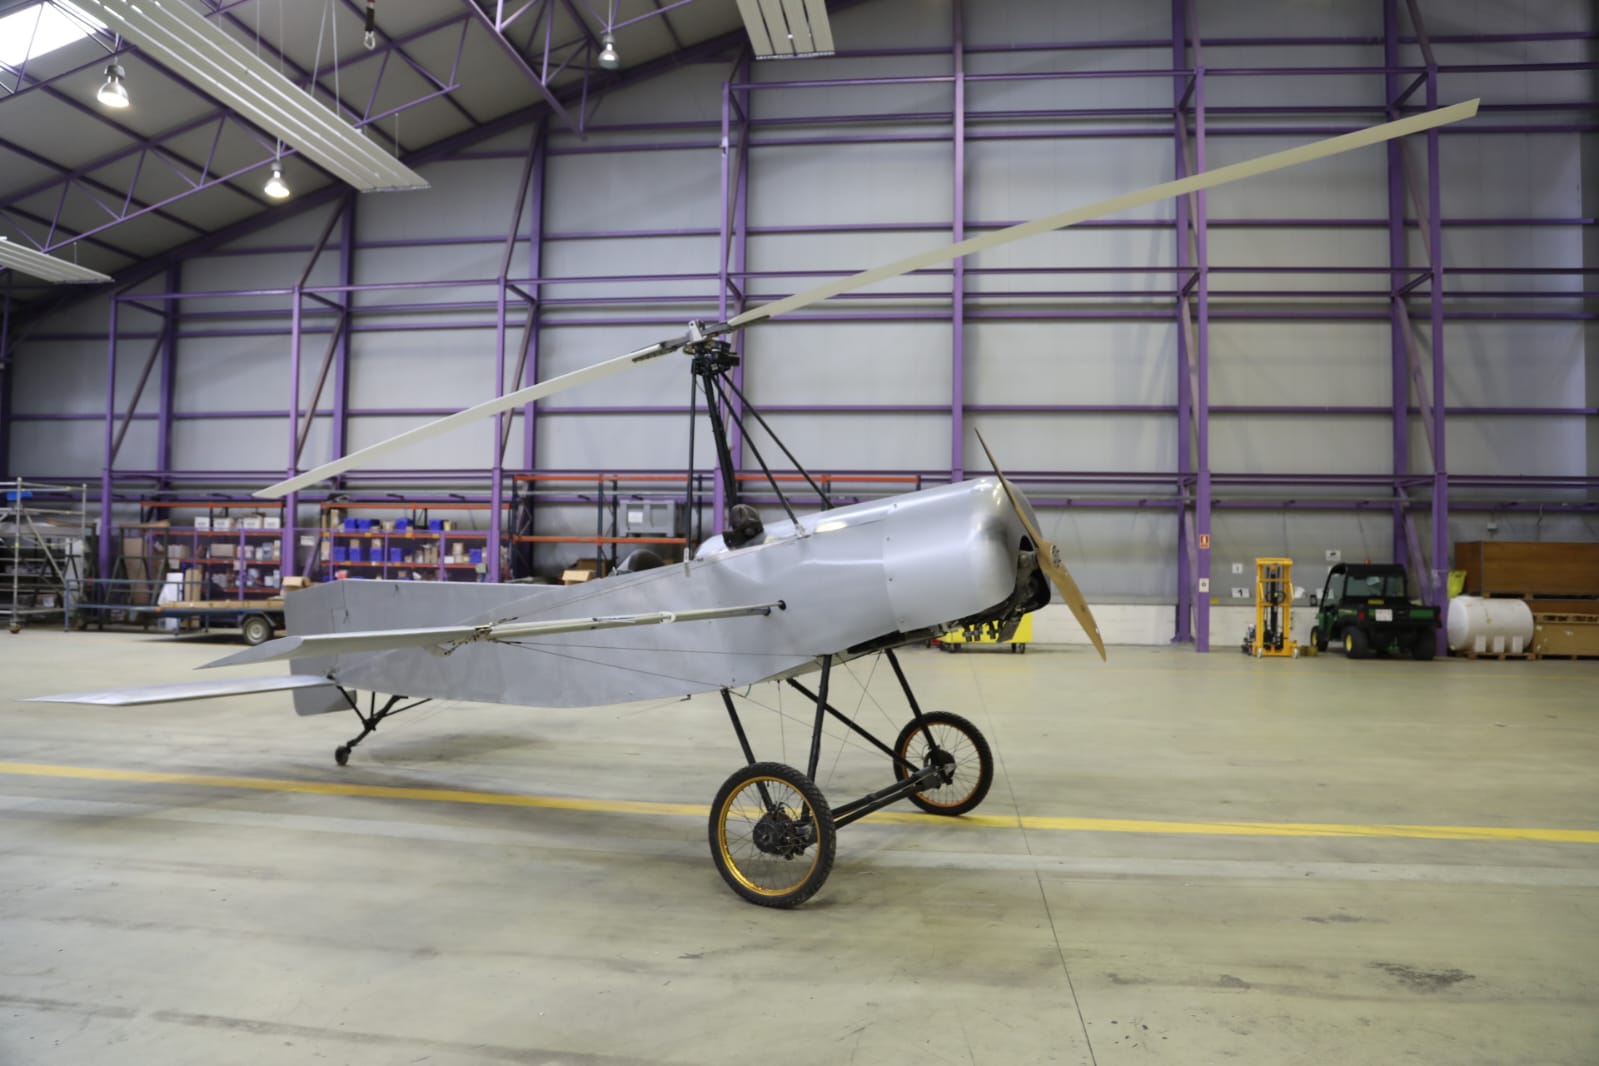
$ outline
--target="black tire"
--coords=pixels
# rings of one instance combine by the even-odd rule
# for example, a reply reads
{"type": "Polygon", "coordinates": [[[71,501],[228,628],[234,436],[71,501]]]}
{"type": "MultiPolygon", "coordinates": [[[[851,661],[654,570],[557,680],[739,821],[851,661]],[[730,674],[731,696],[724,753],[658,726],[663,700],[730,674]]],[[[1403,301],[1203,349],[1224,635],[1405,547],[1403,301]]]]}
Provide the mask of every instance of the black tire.
{"type": "Polygon", "coordinates": [[[260,614],[252,614],[243,618],[240,623],[242,638],[248,645],[257,646],[273,638],[276,630],[270,619],[260,614]]]}
{"type": "Polygon", "coordinates": [[[712,802],[708,831],[710,848],[717,870],[735,893],[750,903],[773,908],[790,909],[811,898],[827,880],[835,859],[836,833],[831,811],[818,787],[804,774],[785,764],[764,761],[741,768],[727,779],[712,802]]]}
{"type": "Polygon", "coordinates": [[[1418,635],[1412,644],[1411,651],[1413,658],[1418,661],[1429,661],[1434,658],[1436,650],[1436,638],[1434,632],[1428,631],[1418,635]]]}
{"type": "Polygon", "coordinates": [[[341,745],[335,749],[335,762],[341,767],[347,765],[352,750],[347,746],[341,745]]]}
{"type": "Polygon", "coordinates": [[[1370,654],[1369,643],[1366,635],[1362,629],[1352,627],[1344,631],[1344,646],[1346,657],[1353,659],[1365,659],[1370,654]]]}
{"type": "MultiPolygon", "coordinates": [[[[950,765],[951,780],[946,784],[911,794],[908,798],[913,804],[930,813],[951,816],[961,815],[975,809],[987,795],[993,781],[993,758],[985,738],[970,721],[953,713],[936,711],[925,714],[920,721],[914,719],[903,728],[894,746],[895,752],[904,760],[919,768],[945,761],[950,765]]],[[[911,774],[897,759],[894,764],[895,780],[906,780],[911,774]]]]}
{"type": "Polygon", "coordinates": [[[1328,639],[1326,635],[1322,633],[1319,627],[1313,627],[1310,634],[1310,642],[1317,652],[1325,652],[1328,648],[1328,639]]]}

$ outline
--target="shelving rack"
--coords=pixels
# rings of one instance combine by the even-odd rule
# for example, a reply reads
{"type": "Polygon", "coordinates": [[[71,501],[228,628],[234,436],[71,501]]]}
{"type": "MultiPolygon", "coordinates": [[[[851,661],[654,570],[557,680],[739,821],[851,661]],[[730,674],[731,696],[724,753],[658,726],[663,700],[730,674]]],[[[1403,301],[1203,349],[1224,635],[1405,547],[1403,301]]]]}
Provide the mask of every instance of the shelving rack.
{"type": "Polygon", "coordinates": [[[122,557],[117,571],[128,579],[148,582],[145,600],[172,572],[184,572],[185,599],[210,599],[214,587],[225,591],[223,598],[243,600],[279,596],[284,568],[283,502],[236,498],[220,499],[141,499],[140,521],[120,526],[122,557]],[[155,514],[187,511],[202,512],[186,526],[154,518],[155,514]],[[143,549],[136,555],[130,551],[130,541],[143,549]],[[143,575],[134,574],[142,560],[143,575]]]}
{"type": "MultiPolygon", "coordinates": [[[[329,500],[320,503],[321,517],[311,569],[320,580],[367,577],[433,580],[480,580],[488,572],[490,556],[494,556],[489,531],[442,528],[443,521],[428,518],[430,511],[484,511],[490,504],[462,500],[443,504],[402,499],[389,501],[329,500]],[[339,517],[350,510],[387,512],[404,511],[408,529],[394,529],[394,518],[386,528],[351,528],[339,517]],[[440,522],[441,528],[408,528],[414,522],[440,522]]],[[[348,523],[366,523],[373,520],[349,519],[348,523]]]]}
{"type": "MultiPolygon", "coordinates": [[[[747,306],[867,264],[851,261],[797,274],[751,266],[751,239],[799,234],[921,233],[959,238],[1016,220],[978,217],[968,209],[967,150],[980,141],[1098,138],[1148,142],[1170,152],[1173,177],[1207,166],[1218,145],[1258,136],[1322,137],[1481,92],[1486,102],[1476,121],[1388,149],[1385,210],[1370,217],[1216,218],[1204,193],[1178,201],[1171,219],[1107,220],[1090,227],[1130,230],[1171,251],[1168,263],[1127,266],[1048,263],[1024,268],[952,264],[943,305],[932,306],[927,292],[880,294],[871,307],[845,301],[804,312],[807,322],[932,322],[948,328],[948,348],[929,354],[929,372],[948,373],[954,389],[947,402],[873,406],[874,420],[938,416],[948,428],[948,463],[921,470],[876,470],[938,482],[967,476],[962,449],[972,418],[1132,419],[1176,438],[1169,461],[1147,471],[1065,456],[1046,468],[1008,471],[1039,506],[1157,515],[1175,535],[1173,638],[1208,650],[1213,516],[1226,509],[1383,515],[1392,557],[1409,562],[1434,602],[1443,596],[1452,514],[1518,511],[1589,516],[1599,512],[1599,476],[1450,468],[1450,428],[1519,418],[1592,432],[1599,410],[1589,398],[1531,407],[1445,401],[1446,343],[1477,329],[1500,364],[1519,356],[1485,332],[1490,324],[1595,322],[1592,263],[1445,262],[1445,237],[1492,229],[1538,231],[1591,241],[1596,218],[1509,207],[1469,217],[1444,213],[1442,149],[1454,138],[1590,137],[1599,130],[1591,100],[1568,90],[1572,73],[1593,72],[1591,27],[1543,26],[1515,31],[1431,35],[1404,0],[1371,0],[1333,7],[1361,12],[1361,32],[1206,35],[1204,6],[1172,0],[1168,27],[1123,40],[1033,40],[1022,46],[970,43],[977,3],[956,3],[946,44],[845,50],[812,83],[787,80],[797,67],[743,64],[724,85],[720,115],[707,119],[590,124],[583,140],[524,115],[481,126],[406,157],[408,162],[517,160],[524,190],[501,231],[385,241],[358,240],[355,196],[305,201],[335,208],[319,240],[285,238],[271,253],[306,256],[304,272],[280,287],[222,290],[178,283],[182,254],[153,259],[146,278],[167,277],[165,288],[116,296],[108,330],[40,334],[38,339],[107,342],[108,383],[102,511],[108,515],[143,483],[255,486],[300,468],[310,422],[324,419],[334,452],[344,452],[351,419],[447,414],[442,408],[359,407],[348,386],[351,335],[444,327],[490,335],[496,379],[506,388],[539,379],[542,325],[680,329],[687,317],[730,317],[747,306]],[[120,410],[116,382],[141,375],[133,345],[151,345],[143,377],[183,339],[273,336],[286,343],[290,386],[278,408],[229,413],[283,422],[287,463],[266,469],[180,469],[170,459],[174,422],[218,413],[178,411],[167,388],[154,411],[120,410]],[[965,393],[968,324],[1001,321],[1166,323],[1177,337],[1171,401],[1134,393],[1099,403],[987,403],[965,393]],[[881,226],[804,218],[780,225],[751,222],[750,172],[763,150],[888,141],[938,144],[952,162],[949,216],[881,226]],[[1387,329],[1380,383],[1392,402],[1323,405],[1291,395],[1269,403],[1230,404],[1211,397],[1212,333],[1223,322],[1371,322],[1387,329]],[[697,226],[563,231],[543,211],[548,160],[572,153],[610,153],[643,169],[657,152],[701,152],[720,160],[720,212],[697,226]],[[1338,474],[1217,470],[1210,458],[1214,423],[1269,419],[1345,419],[1391,441],[1390,458],[1373,468],[1338,474]],[[1212,253],[1213,236],[1261,226],[1315,240],[1345,229],[1384,234],[1388,253],[1357,265],[1297,268],[1228,260],[1212,253]],[[571,277],[546,266],[549,247],[691,240],[716,241],[718,261],[686,273],[571,277]],[[1011,80],[1107,78],[1160,90],[1155,103],[1006,111],[970,103],[966,90],[1011,80]],[[503,250],[497,275],[365,282],[354,275],[357,256],[448,247],[503,250]],[[1273,85],[1307,76],[1332,78],[1370,94],[1362,104],[1294,104],[1261,92],[1245,102],[1218,102],[1229,85],[1273,85]],[[807,85],[863,99],[858,109],[818,117],[797,104],[770,118],[757,100],[807,85]],[[951,87],[954,98],[907,114],[873,112],[867,87],[920,86],[951,87]],[[161,458],[152,470],[117,469],[117,445],[133,420],[155,420],[161,458]],[[1548,91],[1530,101],[1496,102],[1496,86],[1536,83],[1548,91]],[[1011,307],[980,282],[1007,279],[1027,300],[1011,307]],[[311,283],[322,256],[338,259],[336,282],[311,283]],[[940,72],[898,75],[890,65],[938,61],[940,72]],[[1026,58],[1026,70],[981,70],[1009,55],[1026,58]],[[526,146],[489,143],[518,129],[531,135],[526,146]],[[1454,46],[1476,47],[1479,61],[1451,63],[1454,46]],[[1081,274],[1110,279],[1089,292],[1070,285],[1081,274]],[[301,376],[330,386],[302,396],[301,376]],[[258,322],[265,306],[283,325],[258,322]],[[527,272],[512,267],[525,249],[527,272]]],[[[561,400],[523,411],[524,468],[507,466],[508,419],[473,470],[388,470],[347,476],[340,490],[392,486],[408,493],[450,477],[453,487],[489,495],[490,542],[501,542],[507,474],[555,473],[540,460],[536,425],[599,413],[634,415],[642,428],[686,410],[669,404],[592,407],[561,400]]],[[[259,255],[262,248],[221,248],[300,209],[299,203],[218,233],[201,255],[259,255]]],[[[850,409],[845,402],[763,406],[768,415],[841,414],[850,409]]],[[[674,55],[674,64],[722,58],[731,42],[723,39],[674,55]]],[[[80,413],[31,411],[13,420],[85,417],[80,413]]],[[[300,511],[298,497],[285,510],[286,543],[300,511]]],[[[499,553],[492,553],[485,577],[501,577],[499,553]]]]}
{"type": "Polygon", "coordinates": [[[71,590],[82,577],[86,543],[95,535],[87,515],[87,485],[79,485],[75,495],[58,485],[29,482],[18,478],[4,482],[4,497],[0,504],[0,558],[4,562],[3,585],[10,598],[3,608],[10,632],[16,634],[27,621],[50,615],[65,615],[70,612],[71,590]]]}
{"type": "MultiPolygon", "coordinates": [[[[530,472],[510,475],[512,520],[506,525],[502,540],[511,554],[520,546],[527,547],[580,544],[593,547],[596,559],[605,561],[611,571],[619,564],[619,548],[677,549],[679,559],[690,543],[703,539],[700,522],[704,495],[701,475],[670,474],[657,472],[605,473],[574,472],[530,472]],[[592,504],[595,511],[595,531],[592,536],[522,533],[516,517],[519,508],[530,510],[542,504],[592,504]],[[681,535],[642,536],[622,534],[617,513],[627,500],[669,500],[681,506],[681,535]]],[[[514,570],[532,570],[530,561],[514,570]]]]}

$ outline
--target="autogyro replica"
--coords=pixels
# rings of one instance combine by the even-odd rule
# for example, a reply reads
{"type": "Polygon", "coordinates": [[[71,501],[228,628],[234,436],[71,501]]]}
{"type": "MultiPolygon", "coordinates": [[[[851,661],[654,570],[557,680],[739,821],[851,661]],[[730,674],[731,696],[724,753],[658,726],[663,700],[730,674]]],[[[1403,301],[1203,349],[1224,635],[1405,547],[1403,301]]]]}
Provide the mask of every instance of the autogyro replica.
{"type": "MultiPolygon", "coordinates": [[[[340,766],[381,721],[435,698],[539,706],[588,706],[719,691],[746,760],[714,797],[708,826],[713,860],[732,890],[752,903],[793,908],[815,894],[831,872],[838,829],[903,798],[932,813],[958,816],[981,804],[993,780],[992,756],[979,730],[959,715],[921,710],[893,650],[960,627],[984,627],[1003,635],[1058,590],[1103,658],[1105,650],[1092,615],[1024,495],[1005,478],[984,442],[995,475],[799,517],[768,475],[789,517],[766,528],[753,509],[734,507],[730,526],[679,565],[638,560],[626,573],[574,586],[474,585],[433,582],[343,581],[297,591],[286,600],[287,636],[208,664],[212,667],[288,659],[289,675],[46,697],[49,701],[125,705],[290,690],[300,715],[354,710],[363,731],[335,752],[340,766]],[[733,691],[764,681],[784,682],[815,705],[807,768],[757,761],[738,713],[733,691]],[[911,717],[892,743],[875,736],[828,702],[833,666],[873,652],[886,656],[906,697],[911,717]],[[889,758],[894,782],[834,808],[815,785],[824,726],[833,717],[889,758]],[[817,672],[814,690],[798,678],[817,672]]],[[[725,419],[738,417],[727,396],[733,357],[724,336],[836,295],[1026,237],[1470,118],[1478,103],[1470,101],[1119,196],[887,264],[747,311],[723,324],[690,323],[686,334],[511,393],[373,445],[256,493],[277,498],[423,439],[681,350],[704,388],[723,477],[732,485],[725,419]]]]}

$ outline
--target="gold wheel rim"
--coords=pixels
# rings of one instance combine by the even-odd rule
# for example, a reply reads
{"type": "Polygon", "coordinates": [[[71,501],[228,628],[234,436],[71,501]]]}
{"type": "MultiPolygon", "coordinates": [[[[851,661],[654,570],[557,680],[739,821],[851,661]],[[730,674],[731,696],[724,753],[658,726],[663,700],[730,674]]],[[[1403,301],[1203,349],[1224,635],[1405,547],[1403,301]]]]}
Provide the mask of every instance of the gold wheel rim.
{"type": "MultiPolygon", "coordinates": [[[[915,795],[928,805],[942,809],[952,809],[966,803],[976,792],[981,780],[981,769],[976,750],[966,733],[946,723],[931,723],[928,728],[934,732],[934,739],[937,747],[954,756],[957,778],[956,782],[918,791],[915,795]],[[935,797],[939,792],[956,787],[963,769],[970,769],[973,777],[969,788],[949,802],[943,802],[935,797]],[[970,761],[956,753],[956,747],[945,740],[944,733],[939,731],[944,731],[972,749],[970,761]]],[[[919,760],[911,757],[910,752],[917,738],[927,739],[922,732],[916,731],[907,735],[905,742],[898,754],[900,758],[916,766],[919,760]]]]}
{"type": "MultiPolygon", "coordinates": [[[[806,882],[817,868],[822,851],[819,827],[815,841],[806,849],[809,859],[801,874],[790,883],[782,885],[763,884],[753,879],[735,855],[729,840],[728,826],[740,798],[765,782],[770,793],[780,792],[786,795],[779,804],[786,812],[793,805],[801,817],[808,816],[813,825],[819,825],[817,813],[809,802],[790,781],[770,775],[748,779],[727,796],[717,813],[717,843],[723,867],[746,889],[764,897],[777,897],[793,892],[806,882]],[[786,794],[792,794],[797,803],[792,805],[788,803],[786,794]]],[[[757,861],[765,865],[787,864],[795,862],[757,852],[757,861]]],[[[765,814],[765,805],[756,794],[756,802],[741,805],[753,812],[765,814]]]]}

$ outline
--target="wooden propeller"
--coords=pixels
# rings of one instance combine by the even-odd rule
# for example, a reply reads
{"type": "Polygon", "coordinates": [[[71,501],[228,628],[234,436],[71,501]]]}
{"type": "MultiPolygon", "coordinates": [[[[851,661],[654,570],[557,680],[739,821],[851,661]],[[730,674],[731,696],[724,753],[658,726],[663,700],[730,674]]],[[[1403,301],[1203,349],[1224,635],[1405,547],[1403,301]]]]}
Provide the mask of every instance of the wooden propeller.
{"type": "Polygon", "coordinates": [[[1102,660],[1106,659],[1105,647],[1096,622],[1079,588],[1062,561],[1058,547],[1044,539],[1027,509],[1022,505],[1019,492],[1004,475],[979,430],[977,437],[1013,508],[1021,521],[1036,549],[1040,565],[1094,645],[1102,660]]]}

